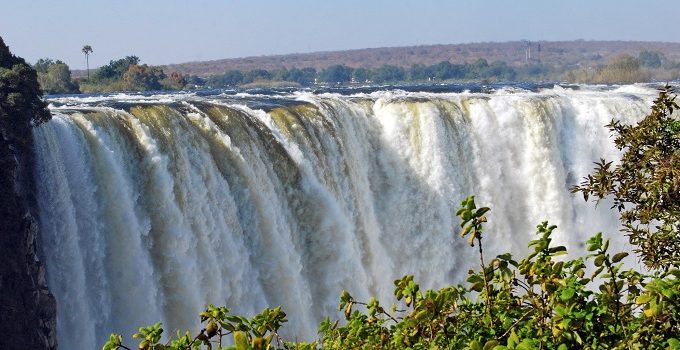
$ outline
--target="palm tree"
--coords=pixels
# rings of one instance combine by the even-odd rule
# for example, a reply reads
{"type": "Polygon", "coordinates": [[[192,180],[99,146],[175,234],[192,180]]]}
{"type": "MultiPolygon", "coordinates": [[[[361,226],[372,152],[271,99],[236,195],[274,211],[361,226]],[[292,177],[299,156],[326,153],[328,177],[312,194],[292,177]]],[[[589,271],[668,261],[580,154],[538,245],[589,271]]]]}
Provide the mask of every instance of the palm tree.
{"type": "Polygon", "coordinates": [[[86,59],[87,73],[87,78],[89,81],[89,54],[93,52],[93,50],[91,46],[89,45],[85,45],[84,47],[83,45],[82,51],[85,55],[86,59]]]}

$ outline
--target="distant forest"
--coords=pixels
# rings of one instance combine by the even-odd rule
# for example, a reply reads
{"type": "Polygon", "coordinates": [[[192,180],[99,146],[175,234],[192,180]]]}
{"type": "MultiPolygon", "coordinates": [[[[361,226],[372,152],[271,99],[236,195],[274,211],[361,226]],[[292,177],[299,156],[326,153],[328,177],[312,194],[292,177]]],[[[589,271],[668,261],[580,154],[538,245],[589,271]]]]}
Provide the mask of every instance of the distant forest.
{"type": "Polygon", "coordinates": [[[627,83],[657,81],[672,81],[680,78],[680,43],[601,41],[576,41],[559,42],[533,42],[525,41],[498,43],[483,43],[382,48],[240,58],[157,66],[142,64],[136,55],[115,60],[91,72],[84,70],[72,70],[60,60],[42,59],[35,64],[41,86],[48,93],[166,90],[208,88],[239,88],[325,85],[419,83],[430,82],[472,82],[559,81],[577,83],[627,83]]]}
{"type": "Polygon", "coordinates": [[[264,56],[184,63],[162,66],[166,70],[204,77],[232,70],[248,71],[255,69],[276,70],[284,67],[288,69],[294,68],[311,67],[319,70],[334,65],[344,65],[354,68],[377,68],[384,65],[390,65],[408,68],[414,64],[431,65],[446,61],[456,64],[473,62],[482,58],[489,62],[500,61],[514,67],[520,67],[529,63],[538,63],[554,66],[563,66],[568,68],[593,67],[607,63],[617,56],[626,55],[637,56],[640,51],[659,51],[668,61],[680,61],[680,43],[613,41],[589,41],[577,40],[553,42],[542,41],[534,42],[525,41],[416,46],[387,48],[371,48],[355,50],[264,56]]]}

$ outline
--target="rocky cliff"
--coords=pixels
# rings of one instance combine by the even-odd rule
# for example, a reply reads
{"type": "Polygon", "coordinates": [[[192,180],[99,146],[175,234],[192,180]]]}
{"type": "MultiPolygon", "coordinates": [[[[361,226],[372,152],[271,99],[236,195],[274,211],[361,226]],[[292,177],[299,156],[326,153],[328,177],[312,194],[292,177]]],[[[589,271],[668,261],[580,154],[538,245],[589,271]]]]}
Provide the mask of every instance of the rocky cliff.
{"type": "Polygon", "coordinates": [[[22,59],[11,54],[8,48],[0,37],[0,349],[7,350],[30,350],[56,349],[56,302],[45,283],[45,268],[38,258],[37,247],[37,224],[30,210],[29,200],[33,187],[31,163],[31,126],[49,119],[49,114],[43,101],[40,100],[40,92],[34,71],[22,59]]]}
{"type": "Polygon", "coordinates": [[[0,338],[0,349],[56,349],[56,304],[54,298],[47,288],[44,277],[45,273],[44,265],[38,259],[36,246],[37,226],[23,195],[20,175],[26,174],[28,169],[22,156],[17,153],[18,149],[3,138],[0,142],[0,216],[1,220],[0,233],[0,326],[3,334],[0,338]]]}

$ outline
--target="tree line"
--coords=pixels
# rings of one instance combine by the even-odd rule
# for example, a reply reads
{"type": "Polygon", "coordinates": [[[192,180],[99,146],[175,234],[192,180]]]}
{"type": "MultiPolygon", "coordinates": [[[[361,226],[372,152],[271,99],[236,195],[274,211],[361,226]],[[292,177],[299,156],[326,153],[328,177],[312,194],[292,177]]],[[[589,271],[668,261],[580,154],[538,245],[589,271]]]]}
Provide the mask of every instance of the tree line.
{"type": "Polygon", "coordinates": [[[592,67],[547,65],[538,61],[531,61],[522,66],[513,66],[501,61],[490,62],[480,58],[473,62],[455,63],[444,61],[432,65],[415,64],[407,68],[393,65],[385,65],[376,68],[354,67],[343,65],[332,65],[318,70],[312,67],[271,69],[233,70],[205,77],[174,72],[167,74],[162,67],[142,64],[138,56],[129,56],[115,60],[97,69],[90,75],[88,65],[88,78],[73,79],[68,65],[61,61],[47,58],[38,60],[34,66],[38,74],[38,79],[43,90],[50,94],[125,91],[171,90],[206,88],[238,88],[292,86],[305,87],[317,85],[348,85],[444,82],[483,82],[487,83],[521,81],[565,81],[573,83],[631,83],[657,80],[668,81],[680,78],[680,63],[669,60],[661,53],[653,51],[641,51],[637,57],[626,55],[620,56],[608,64],[592,67]]]}
{"type": "Polygon", "coordinates": [[[334,65],[318,70],[309,67],[305,68],[282,68],[270,71],[260,69],[243,72],[236,70],[231,70],[221,74],[208,77],[205,81],[206,85],[219,88],[234,87],[268,81],[289,81],[301,86],[309,86],[317,84],[339,85],[354,84],[390,84],[406,82],[420,82],[458,80],[477,80],[514,81],[519,75],[517,70],[503,62],[494,62],[490,64],[483,58],[471,63],[455,64],[445,61],[432,65],[417,64],[408,68],[392,65],[386,65],[376,68],[367,68],[363,67],[355,68],[344,65],[334,65]]]}

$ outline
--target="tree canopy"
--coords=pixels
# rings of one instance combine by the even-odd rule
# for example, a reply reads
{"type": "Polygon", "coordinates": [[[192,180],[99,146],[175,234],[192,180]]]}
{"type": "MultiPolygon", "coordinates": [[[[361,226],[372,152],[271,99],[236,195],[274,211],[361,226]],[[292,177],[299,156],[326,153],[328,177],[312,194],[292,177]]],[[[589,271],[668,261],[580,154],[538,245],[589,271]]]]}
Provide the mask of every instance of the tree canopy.
{"type": "Polygon", "coordinates": [[[96,81],[103,82],[115,80],[122,79],[124,74],[126,73],[131,65],[137,65],[140,61],[139,57],[130,55],[118,60],[112,60],[106,65],[101,67],[94,72],[93,79],[96,81]]]}
{"type": "Polygon", "coordinates": [[[123,75],[123,79],[127,90],[135,90],[139,91],[152,90],[158,90],[162,89],[161,81],[166,78],[166,76],[160,67],[149,66],[145,64],[141,65],[135,64],[131,64],[123,75]]]}
{"type": "Polygon", "coordinates": [[[662,64],[665,59],[664,55],[659,52],[645,50],[639,53],[638,58],[642,65],[653,68],[659,68],[662,64]]]}
{"type": "Polygon", "coordinates": [[[39,84],[45,92],[50,94],[73,93],[78,93],[79,91],[78,85],[73,82],[69,66],[60,60],[54,61],[48,58],[44,58],[37,61],[37,63],[33,66],[37,73],[39,84]]]}
{"type": "Polygon", "coordinates": [[[333,65],[324,69],[319,73],[319,77],[321,81],[332,84],[342,84],[351,81],[352,75],[352,68],[342,65],[333,65]]]}
{"type": "Polygon", "coordinates": [[[22,142],[28,142],[29,134],[28,127],[39,124],[52,118],[45,103],[41,98],[42,91],[38,83],[36,71],[21,58],[13,55],[0,36],[0,131],[3,137],[16,139],[22,142]]]}

